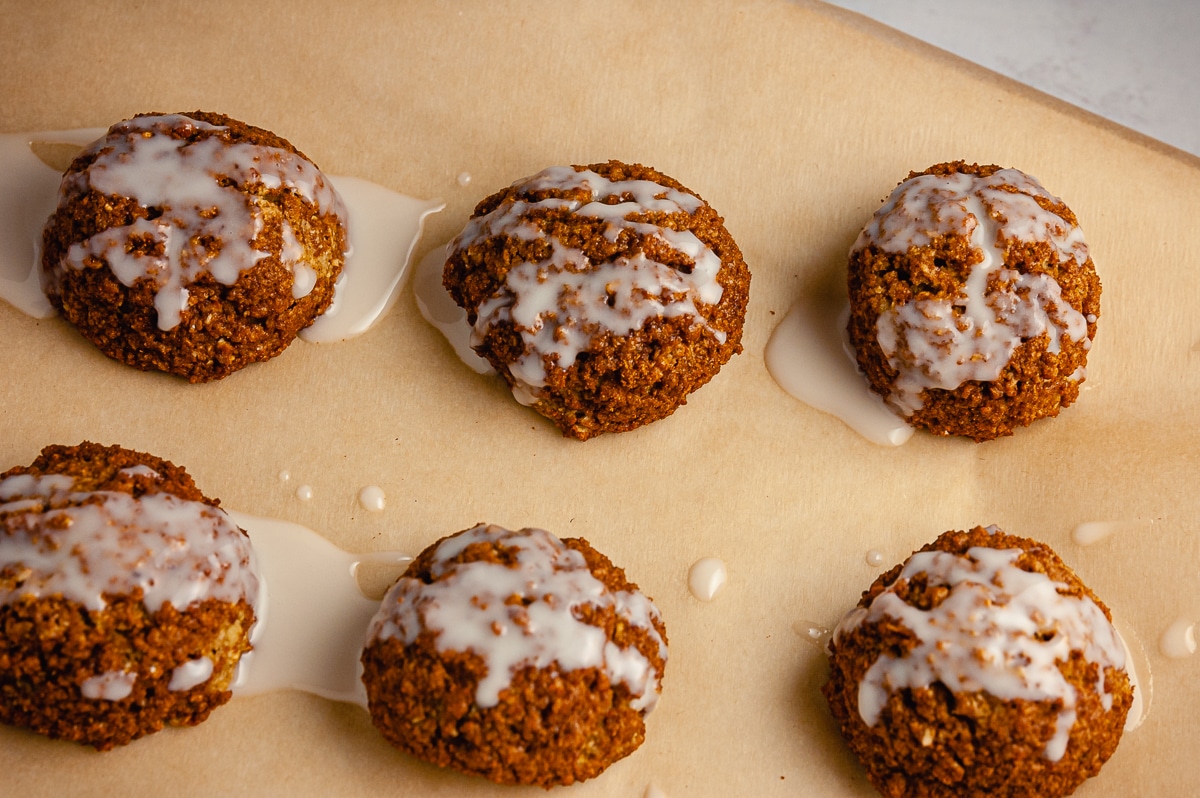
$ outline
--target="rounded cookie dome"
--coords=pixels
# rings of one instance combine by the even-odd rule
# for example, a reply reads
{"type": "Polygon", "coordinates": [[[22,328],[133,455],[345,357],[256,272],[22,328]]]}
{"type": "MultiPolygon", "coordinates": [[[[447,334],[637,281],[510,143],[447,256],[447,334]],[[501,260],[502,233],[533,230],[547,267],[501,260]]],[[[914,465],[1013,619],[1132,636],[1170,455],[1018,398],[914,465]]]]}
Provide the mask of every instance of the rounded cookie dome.
{"type": "Polygon", "coordinates": [[[370,627],[362,659],[370,712],[375,725],[393,745],[429,762],[504,783],[551,786],[589,779],[637,748],[644,739],[644,715],[656,705],[667,655],[665,627],[654,604],[611,562],[582,539],[560,539],[538,528],[512,531],[492,525],[480,525],[440,540],[425,550],[387,594],[370,627]]]}
{"type": "Polygon", "coordinates": [[[1011,434],[1014,429],[1057,413],[1077,399],[1099,313],[1100,283],[1074,213],[1033,178],[1017,170],[956,162],[937,165],[902,182],[859,236],[849,255],[850,339],[872,389],[911,424],[942,435],[961,435],[981,441],[1011,434]]]}
{"type": "Polygon", "coordinates": [[[1133,696],[1123,648],[1106,608],[1046,544],[978,527],[966,532],[947,532],[877,579],[836,628],[829,646],[830,678],[822,690],[846,740],[877,789],[887,796],[1063,796],[1097,773],[1118,746],[1133,696]]]}
{"type": "Polygon", "coordinates": [[[62,179],[58,206],[43,231],[42,284],[50,303],[106,355],[143,370],[162,370],[199,382],[222,378],[246,365],[273,358],[330,306],[347,247],[344,206],[331,184],[312,162],[280,136],[219,114],[194,112],[186,114],[142,115],[119,123],[77,156],[62,179]]]}
{"type": "Polygon", "coordinates": [[[676,181],[646,166],[610,161],[599,165],[550,167],[481,201],[464,230],[449,246],[443,284],[473,325],[471,346],[506,379],[516,397],[553,421],[566,436],[584,439],[606,432],[627,431],[670,415],[742,348],[740,342],[751,276],[720,216],[699,196],[676,181]]]}
{"type": "Polygon", "coordinates": [[[202,495],[184,469],[148,454],[86,442],[74,447],[50,446],[30,465],[0,473],[0,722],[107,750],[162,728],[164,724],[195,725],[230,698],[229,688],[241,655],[248,651],[260,584],[250,540],[213,501],[202,495]]]}

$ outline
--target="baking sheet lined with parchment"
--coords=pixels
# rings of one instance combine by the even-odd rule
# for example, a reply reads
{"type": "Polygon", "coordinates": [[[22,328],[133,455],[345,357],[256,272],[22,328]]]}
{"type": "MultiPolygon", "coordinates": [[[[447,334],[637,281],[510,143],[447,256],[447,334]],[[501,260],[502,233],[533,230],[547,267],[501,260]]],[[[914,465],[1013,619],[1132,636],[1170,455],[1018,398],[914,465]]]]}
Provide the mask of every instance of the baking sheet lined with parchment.
{"type": "MultiPolygon", "coordinates": [[[[1196,162],[860,19],[815,3],[615,3],[584,5],[224,3],[3,3],[0,132],[100,127],[142,111],[214,110],[277,131],[332,174],[358,176],[415,197],[445,200],[447,208],[429,219],[417,257],[456,234],[477,200],[547,165],[619,159],[649,164],[700,192],[724,217],[754,275],[743,352],[671,418],[631,433],[570,442],[491,379],[468,370],[418,313],[410,291],[378,326],[345,344],[295,344],[277,359],[203,386],[109,362],[59,319],[36,321],[0,303],[0,467],[29,463],[43,445],[89,439],[148,451],[186,466],[202,489],[231,509],[305,524],[347,551],[419,550],[442,535],[485,521],[588,538],[656,599],[672,642],[662,697],[640,750],[570,795],[641,796],[651,784],[669,796],[872,794],[818,695],[826,667],[806,628],[832,625],[877,574],[945,530],[989,523],[1052,544],[1148,650],[1153,692],[1147,718],[1079,795],[1186,794],[1195,783],[1200,687],[1196,659],[1162,657],[1156,640],[1176,618],[1200,618],[1197,468],[1200,374],[1200,271],[1192,239],[1200,229],[1200,171],[1196,162]],[[1036,176],[1078,214],[1103,283],[1102,314],[1081,400],[1058,417],[986,445],[919,434],[899,449],[879,447],[785,394],[768,376],[762,354],[771,331],[796,299],[814,292],[834,300],[843,289],[845,253],[870,214],[908,171],[955,158],[1017,167],[1036,176]],[[705,555],[726,560],[730,582],[711,604],[688,593],[687,567],[705,555]],[[1085,521],[1137,522],[1088,547],[1073,543],[1071,530],[1085,521]],[[388,509],[369,514],[356,501],[363,485],[383,487],[388,509]],[[314,489],[307,503],[294,495],[300,481],[314,489]],[[869,550],[883,552],[884,566],[867,564],[869,550]]],[[[198,728],[168,730],[105,754],[0,728],[0,771],[12,795],[164,793],[494,795],[525,793],[431,768],[389,748],[360,708],[293,692],[235,698],[198,728]]]]}

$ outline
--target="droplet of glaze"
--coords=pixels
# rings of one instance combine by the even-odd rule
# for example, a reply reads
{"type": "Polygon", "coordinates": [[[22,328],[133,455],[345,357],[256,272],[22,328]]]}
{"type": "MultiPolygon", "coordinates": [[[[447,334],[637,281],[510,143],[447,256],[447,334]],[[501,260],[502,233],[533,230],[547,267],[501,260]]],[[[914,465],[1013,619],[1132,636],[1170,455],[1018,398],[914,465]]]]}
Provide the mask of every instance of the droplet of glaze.
{"type": "Polygon", "coordinates": [[[688,580],[689,590],[695,598],[707,602],[712,601],[724,586],[727,580],[727,569],[725,564],[721,559],[713,557],[706,557],[695,562],[689,569],[688,580]]]}
{"type": "Polygon", "coordinates": [[[650,783],[646,788],[643,798],[667,798],[666,793],[655,785],[650,783]]]}
{"type": "Polygon", "coordinates": [[[1159,649],[1164,656],[1175,659],[1187,658],[1197,651],[1197,643],[1195,635],[1195,623],[1188,618],[1180,617],[1165,629],[1159,640],[1159,649]]]}
{"type": "Polygon", "coordinates": [[[302,485],[297,488],[296,495],[299,500],[305,502],[309,501],[313,498],[314,492],[312,487],[308,485],[302,485]]]}
{"type": "Polygon", "coordinates": [[[1153,522],[1149,520],[1130,520],[1126,521],[1101,522],[1097,521],[1081,523],[1072,531],[1072,538],[1075,543],[1081,546],[1090,545],[1117,533],[1145,530],[1149,528],[1153,522]]]}
{"type": "Polygon", "coordinates": [[[380,487],[371,485],[362,488],[359,493],[358,498],[360,505],[367,510],[371,512],[380,512],[385,509],[386,501],[384,492],[380,487]]]}
{"type": "Polygon", "coordinates": [[[465,171],[458,174],[456,178],[456,181],[459,186],[464,187],[468,186],[472,181],[472,175],[465,171]]]}
{"type": "Polygon", "coordinates": [[[821,648],[824,648],[830,639],[832,632],[829,628],[813,622],[804,620],[794,622],[791,629],[800,637],[808,642],[821,648]]]}
{"type": "Polygon", "coordinates": [[[865,562],[872,567],[878,567],[884,564],[885,561],[883,553],[875,549],[870,549],[865,556],[865,562]]]}
{"type": "Polygon", "coordinates": [[[290,471],[286,470],[281,470],[278,474],[278,479],[282,482],[286,483],[291,479],[291,475],[290,471]]]}

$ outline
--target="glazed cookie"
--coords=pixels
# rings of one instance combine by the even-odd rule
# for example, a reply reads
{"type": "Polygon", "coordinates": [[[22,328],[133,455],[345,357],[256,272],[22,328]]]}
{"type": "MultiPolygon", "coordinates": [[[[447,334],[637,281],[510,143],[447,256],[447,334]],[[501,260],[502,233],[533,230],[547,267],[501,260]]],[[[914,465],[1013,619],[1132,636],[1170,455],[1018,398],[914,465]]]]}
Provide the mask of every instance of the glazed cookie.
{"type": "Polygon", "coordinates": [[[955,162],[935,166],[902,182],[858,237],[849,258],[850,336],[859,364],[874,391],[911,424],[941,435],[961,435],[981,441],[1012,434],[1014,429],[1057,413],[1077,399],[1099,313],[1100,283],[1074,213],[1033,178],[1017,170],[955,162]]]}
{"type": "Polygon", "coordinates": [[[0,473],[0,722],[105,750],[161,729],[165,724],[196,725],[230,697],[229,688],[241,656],[248,651],[260,583],[249,539],[212,500],[203,496],[183,469],[151,455],[86,442],[74,447],[50,446],[30,465],[0,473]]]}
{"type": "Polygon", "coordinates": [[[1108,610],[1046,544],[978,527],[966,532],[947,532],[877,579],[835,629],[828,651],[832,674],[823,691],[846,740],[877,789],[886,796],[1064,796],[1099,771],[1118,746],[1133,697],[1123,646],[1112,624],[1108,610]]]}
{"type": "Polygon", "coordinates": [[[627,431],[670,415],[739,350],[751,276],[721,217],[694,192],[651,168],[612,161],[588,166],[550,167],[481,201],[463,232],[450,244],[443,283],[473,326],[471,346],[505,378],[517,399],[550,419],[568,436],[582,440],[606,432],[627,431]]]}
{"type": "Polygon", "coordinates": [[[392,744],[424,760],[501,783],[552,787],[592,778],[643,743],[644,717],[657,703],[667,652],[665,627],[654,604],[605,557],[581,539],[560,539],[540,529],[514,531],[482,524],[443,539],[426,549],[386,595],[371,626],[362,656],[364,682],[373,722],[392,744]]]}
{"type": "Polygon", "coordinates": [[[220,379],[248,365],[280,354],[302,330],[330,307],[347,248],[344,207],[336,191],[314,164],[285,140],[272,133],[218,114],[194,112],[186,114],[144,115],[113,125],[104,137],[84,149],[67,170],[61,185],[58,208],[44,227],[41,283],[50,303],[106,355],[139,369],[168,371],[196,382],[220,379]]]}

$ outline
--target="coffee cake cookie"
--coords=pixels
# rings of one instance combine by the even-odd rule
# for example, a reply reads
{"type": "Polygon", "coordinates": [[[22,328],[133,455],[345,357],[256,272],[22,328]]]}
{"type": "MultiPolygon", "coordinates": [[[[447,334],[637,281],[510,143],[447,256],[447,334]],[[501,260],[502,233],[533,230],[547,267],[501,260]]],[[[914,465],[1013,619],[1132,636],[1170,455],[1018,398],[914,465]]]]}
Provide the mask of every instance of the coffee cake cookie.
{"type": "Polygon", "coordinates": [[[144,453],[86,442],[74,447],[47,446],[31,465],[0,473],[0,721],[56,738],[109,749],[170,725],[196,725],[230,697],[230,685],[241,656],[248,651],[260,584],[250,541],[213,500],[203,496],[184,469],[144,453]]]}
{"type": "Polygon", "coordinates": [[[627,431],[670,415],[739,350],[751,276],[721,217],[699,196],[676,181],[648,167],[611,161],[590,166],[550,167],[481,201],[465,229],[449,246],[443,285],[467,314],[473,348],[505,378],[517,399],[552,420],[566,436],[583,440],[605,432],[627,431]]]}
{"type": "Polygon", "coordinates": [[[846,740],[877,789],[886,796],[1063,796],[1097,773],[1118,746],[1134,694],[1125,663],[1125,649],[1111,623],[1109,611],[1047,545],[980,526],[968,532],[947,532],[877,579],[835,629],[828,651],[832,675],[822,690],[846,740]]]}
{"type": "Polygon", "coordinates": [[[581,539],[562,539],[536,528],[514,531],[482,524],[443,539],[423,551],[388,593],[371,625],[361,660],[372,721],[392,744],[424,760],[502,783],[552,787],[592,778],[643,743],[644,717],[657,703],[667,652],[666,631],[655,605],[606,558],[581,539]]]}
{"type": "Polygon", "coordinates": [[[169,372],[196,382],[220,379],[249,364],[281,354],[301,330],[329,308],[347,249],[345,209],[335,189],[311,161],[280,136],[219,114],[196,112],[186,114],[142,115],[117,124],[73,160],[61,183],[58,207],[43,229],[42,285],[52,305],[106,355],[136,368],[169,372]]]}
{"type": "Polygon", "coordinates": [[[851,309],[849,335],[859,364],[874,391],[912,425],[943,435],[960,435],[983,441],[1006,435],[1041,418],[1053,416],[1077,399],[1099,314],[1100,282],[1074,213],[1033,178],[1017,170],[957,162],[937,165],[902,182],[859,236],[850,253],[848,286],[851,309]]]}

